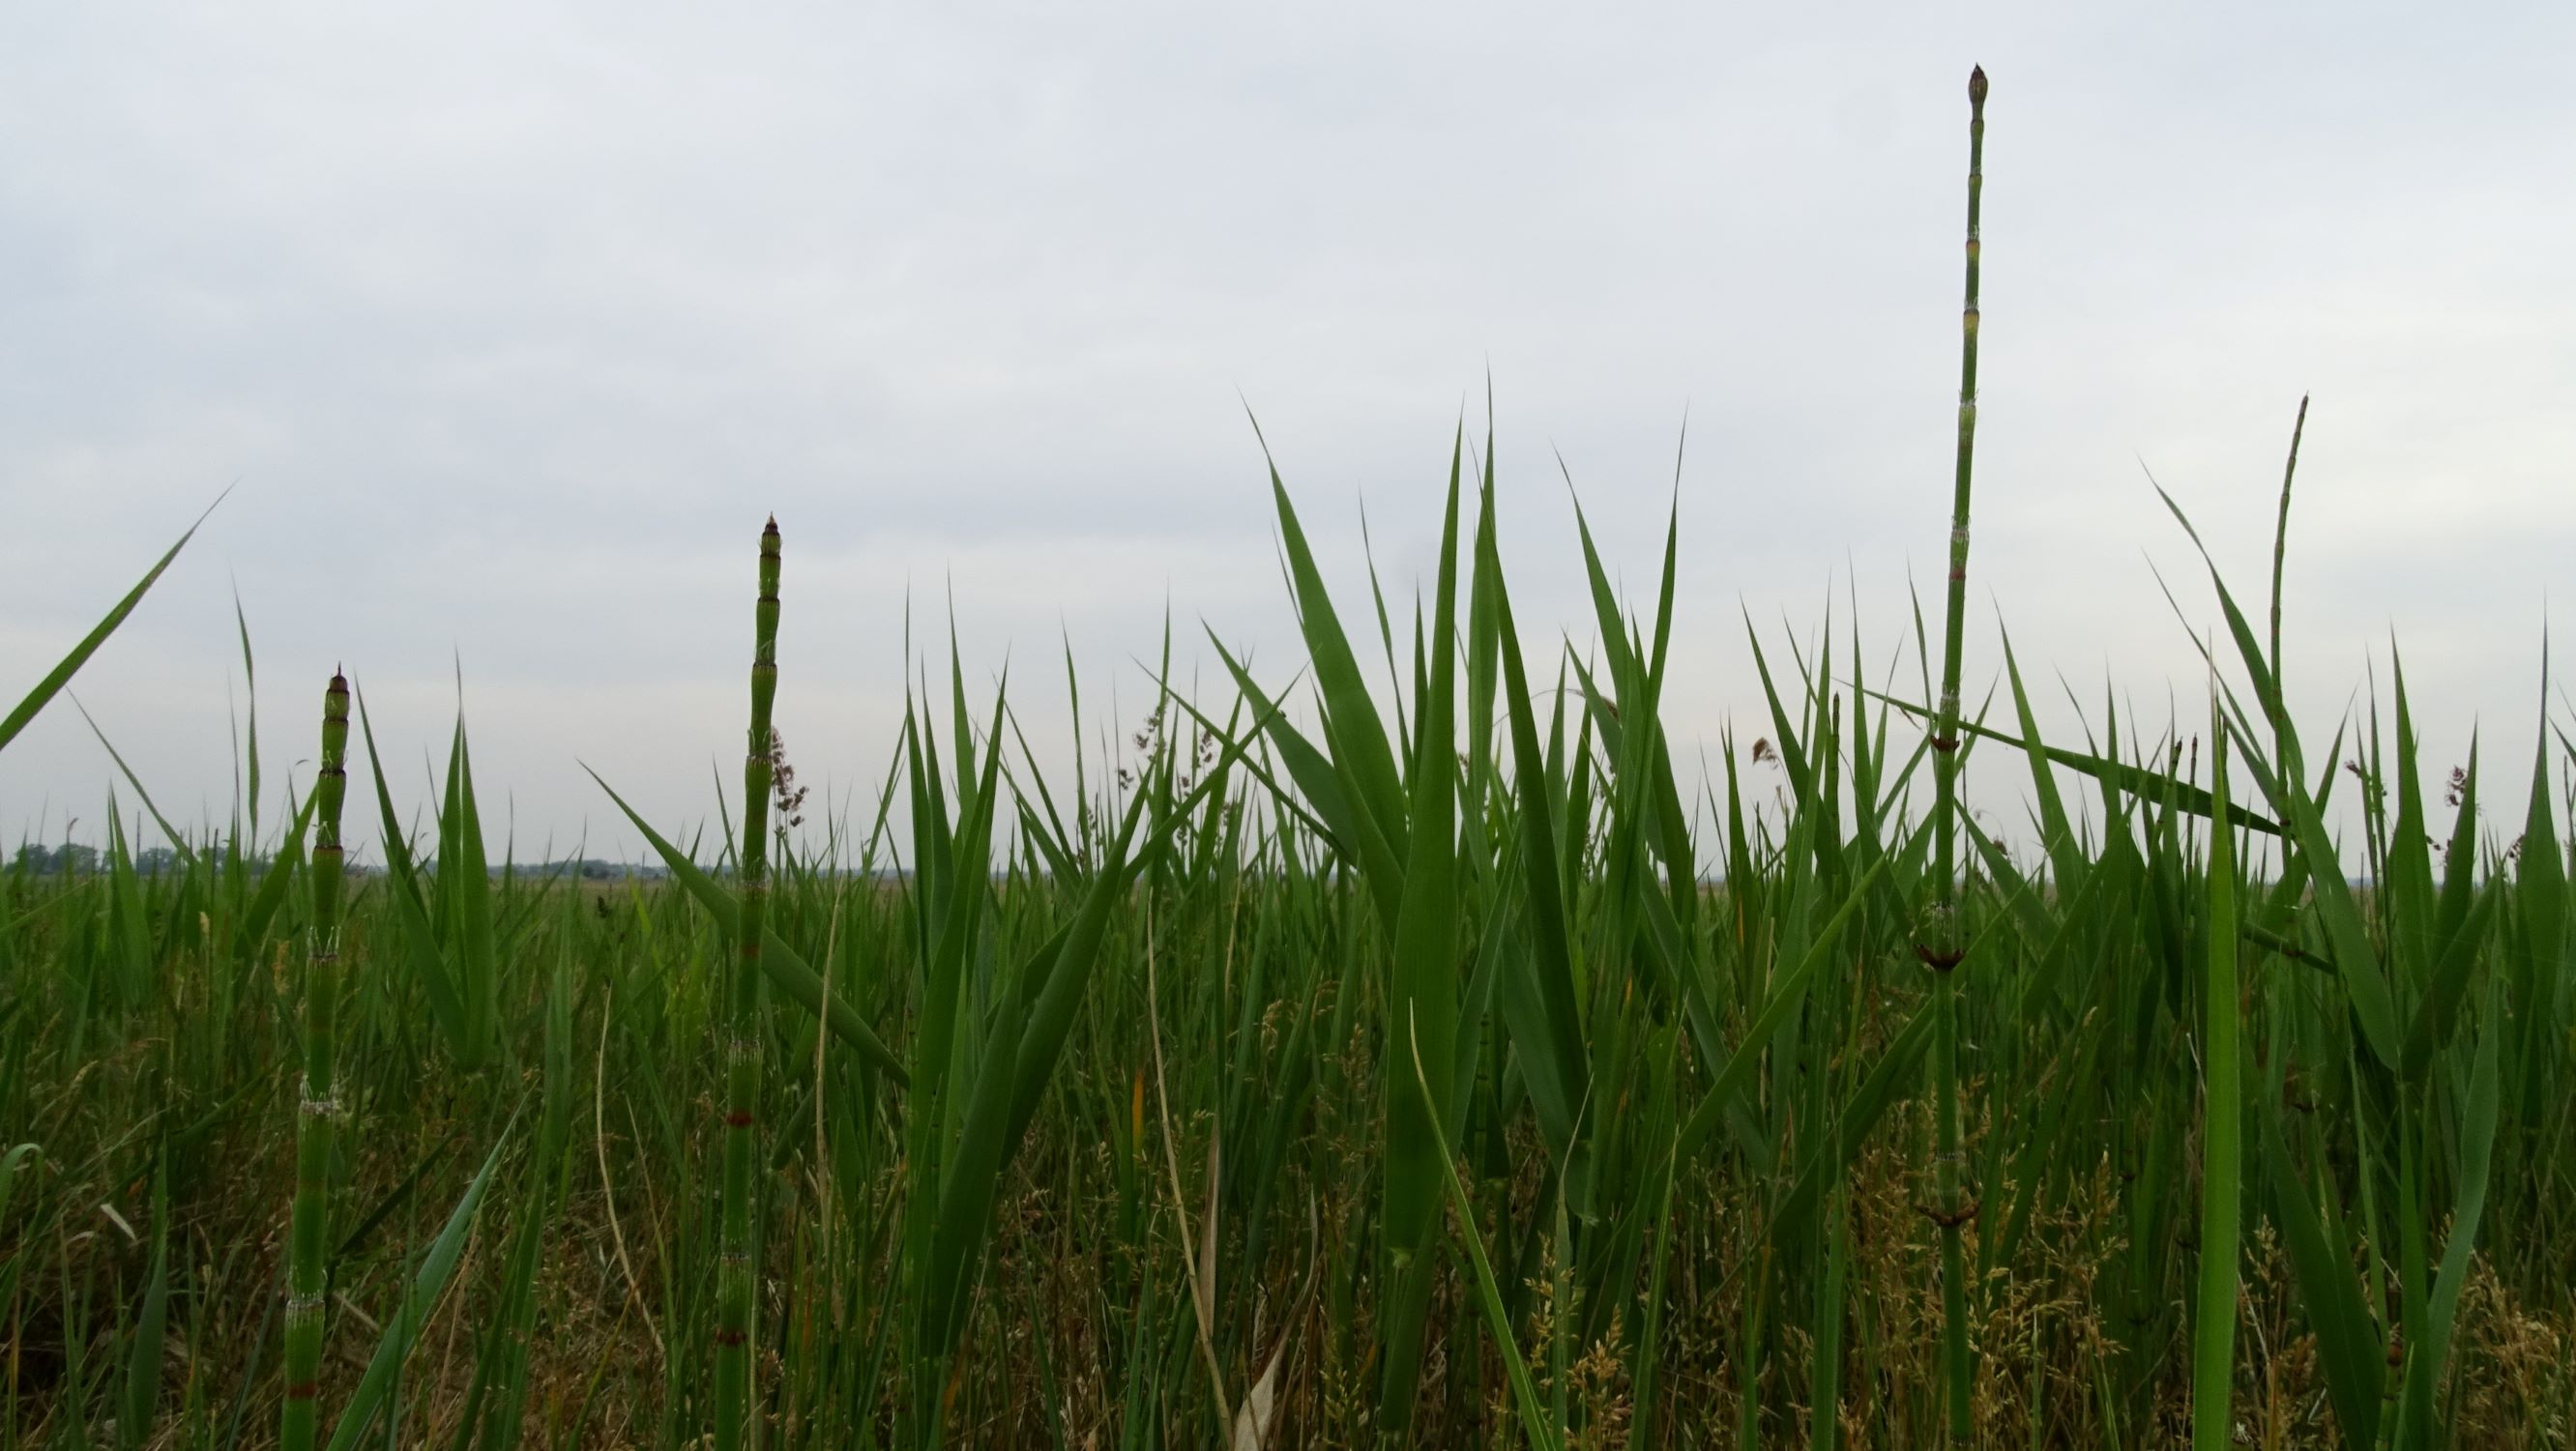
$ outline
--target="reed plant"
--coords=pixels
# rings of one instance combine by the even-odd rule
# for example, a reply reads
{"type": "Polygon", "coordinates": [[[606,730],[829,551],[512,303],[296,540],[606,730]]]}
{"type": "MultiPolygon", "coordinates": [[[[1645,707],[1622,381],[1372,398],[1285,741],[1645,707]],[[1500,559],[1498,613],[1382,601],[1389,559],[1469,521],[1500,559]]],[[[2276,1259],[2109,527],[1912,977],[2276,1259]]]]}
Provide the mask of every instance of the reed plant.
{"type": "Polygon", "coordinates": [[[255,769],[212,829],[174,823],[121,755],[96,858],[30,841],[0,870],[0,1446],[362,1444],[890,1447],[1978,1445],[2555,1446],[2576,1438],[2576,1163],[2568,800],[2576,727],[2542,669],[2525,797],[2494,781],[2495,742],[2433,758],[2393,643],[2343,717],[2294,720],[2281,689],[2290,470],[2285,468],[2264,629],[2216,567],[2168,594],[2207,662],[2207,712],[2145,721],[2115,692],[2048,728],[2007,634],[1975,708],[1963,607],[1974,456],[1984,80],[1972,82],[1966,310],[1942,620],[1887,637],[1837,609],[1809,629],[1751,631],[1750,713],[1699,763],[1665,703],[1686,631],[1682,499],[1632,600],[1577,506],[1583,620],[1533,618],[1487,416],[1426,455],[1418,516],[1440,539],[1413,610],[1374,566],[1335,578],[1300,519],[1292,466],[1258,441],[1302,658],[1254,661],[1211,622],[1214,682],[1191,683],[1166,629],[1142,711],[1101,729],[1101,685],[1064,671],[1072,738],[1050,754],[1023,730],[1028,678],[915,661],[885,771],[795,826],[775,723],[780,541],[763,531],[741,802],[720,787],[700,828],[615,805],[652,857],[603,871],[488,838],[465,721],[406,722],[333,682],[318,773],[255,769]],[[374,776],[378,846],[349,862],[341,821],[352,712],[374,776]],[[1961,805],[1968,757],[2020,785],[2030,821],[2008,832],[1961,805]],[[448,763],[422,794],[385,768],[404,735],[443,729],[448,763]]]}
{"type": "Polygon", "coordinates": [[[757,1287],[754,1177],[763,1054],[761,960],[769,890],[767,871],[768,817],[774,764],[772,714],[777,685],[776,641],[780,615],[781,535],[773,517],[760,534],[749,721],[743,770],[742,833],[736,845],[739,856],[739,902],[730,964],[720,973],[728,1005],[722,1046],[725,1069],[722,1147],[722,1198],[716,1292],[714,1441],[720,1451],[743,1445],[750,1411],[754,1301],[757,1287]]]}
{"type": "Polygon", "coordinates": [[[297,1103],[296,1170],[288,1252],[280,1438],[285,1451],[308,1451],[315,1443],[327,1284],[325,1259],[335,1120],[340,1112],[335,1095],[341,989],[341,928],[344,852],[340,838],[350,700],[348,681],[336,671],[325,691],[319,766],[314,789],[319,828],[309,868],[311,901],[304,974],[302,1084],[297,1103]]]}
{"type": "Polygon", "coordinates": [[[1960,694],[1976,427],[1984,109],[1990,85],[1981,67],[1972,71],[1968,87],[1971,110],[1960,381],[1940,683],[1931,742],[1934,766],[1932,903],[1916,949],[1934,977],[1934,1077],[1936,1217],[1941,1232],[1943,1390],[1951,1440],[1970,1440],[1973,1379],[1963,1231],[1976,1210],[1965,1189],[1959,1049],[1958,973],[1968,950],[1960,927],[1957,896],[1958,781],[1961,769],[1960,694]]]}

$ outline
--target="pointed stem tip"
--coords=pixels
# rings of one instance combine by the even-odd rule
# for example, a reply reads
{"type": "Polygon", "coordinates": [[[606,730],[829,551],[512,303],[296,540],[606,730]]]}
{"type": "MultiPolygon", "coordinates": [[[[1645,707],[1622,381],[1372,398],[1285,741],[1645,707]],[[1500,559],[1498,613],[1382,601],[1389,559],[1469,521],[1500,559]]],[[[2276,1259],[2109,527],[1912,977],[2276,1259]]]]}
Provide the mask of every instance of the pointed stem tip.
{"type": "Polygon", "coordinates": [[[1975,66],[1969,81],[1969,94],[1972,104],[1981,106],[1987,98],[1988,90],[1987,78],[1981,66],[1975,66]]]}

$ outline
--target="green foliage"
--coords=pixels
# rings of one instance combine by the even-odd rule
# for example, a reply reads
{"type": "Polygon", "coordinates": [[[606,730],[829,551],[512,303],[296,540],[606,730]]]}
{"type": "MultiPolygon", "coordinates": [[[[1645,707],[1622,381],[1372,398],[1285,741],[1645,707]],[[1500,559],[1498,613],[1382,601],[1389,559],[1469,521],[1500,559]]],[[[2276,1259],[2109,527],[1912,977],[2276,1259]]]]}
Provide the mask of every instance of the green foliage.
{"type": "Polygon", "coordinates": [[[0,721],[0,749],[4,749],[45,706],[58,694],[125,620],[203,524],[202,515],[90,631],[0,721]]]}
{"type": "MultiPolygon", "coordinates": [[[[1684,1445],[1737,1435],[1886,1445],[1949,1435],[1938,985],[1917,948],[1937,860],[1906,711],[1853,681],[1866,641],[1760,642],[1765,742],[1715,756],[1706,800],[1690,808],[1657,709],[1670,652],[1671,531],[1651,615],[1629,617],[1592,556],[1595,641],[1533,650],[1508,590],[1489,443],[1453,449],[1440,574],[1418,622],[1420,668],[1383,686],[1265,688],[1237,658],[1221,702],[1169,691],[1123,757],[1051,781],[1011,723],[1009,686],[970,709],[961,676],[916,693],[882,799],[813,840],[763,827],[765,885],[748,1208],[759,1228],[743,1416],[774,1444],[1365,1444],[1404,1431],[1419,1444],[1684,1445]],[[1382,802],[1358,734],[1374,724],[1396,774],[1382,802]]],[[[2035,854],[1961,813],[1955,1035],[1962,1295],[1974,1336],[1971,1430],[2016,1442],[2259,1433],[2292,1445],[2555,1434],[2572,1389],[2527,1328],[2576,1325],[2568,1291],[2565,833],[2549,781],[2576,761],[2549,717],[2519,843],[2485,818],[2475,756],[2438,792],[2425,776],[2402,671],[2390,673],[2393,738],[2347,726],[2363,791],[2332,804],[2281,728],[2229,708],[2243,653],[2218,657],[2225,773],[2104,716],[2077,751],[2053,748],[2007,654],[2013,732],[1960,731],[2030,771],[2035,854]],[[2385,986],[2396,1051],[2382,1058],[2353,987],[2371,970],[2385,986]],[[2330,803],[2361,822],[2340,857],[2310,854],[2330,803]]],[[[295,785],[270,841],[204,836],[145,871],[122,813],[88,865],[0,870],[0,1126],[0,1302],[22,1344],[58,1339],[67,1355],[18,1361],[19,1445],[110,1424],[123,1443],[248,1444],[279,1401],[281,1328],[274,1210],[293,1188],[305,960],[337,912],[351,968],[336,1005],[323,1250],[336,1351],[320,1361],[321,1435],[496,1448],[614,1438],[679,1445],[716,1419],[721,1105],[744,913],[731,875],[648,828],[666,879],[540,881],[477,861],[473,769],[460,728],[425,851],[380,768],[381,858],[325,891],[335,792],[295,785]]],[[[1331,654],[1328,598],[1299,605],[1331,654]]]]}

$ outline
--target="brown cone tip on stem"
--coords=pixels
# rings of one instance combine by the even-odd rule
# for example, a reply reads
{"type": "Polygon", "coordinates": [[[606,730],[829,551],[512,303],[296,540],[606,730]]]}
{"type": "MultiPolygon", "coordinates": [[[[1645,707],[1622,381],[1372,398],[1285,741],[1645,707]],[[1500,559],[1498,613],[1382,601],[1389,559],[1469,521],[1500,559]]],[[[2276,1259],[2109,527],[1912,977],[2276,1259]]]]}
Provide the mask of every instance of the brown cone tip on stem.
{"type": "Polygon", "coordinates": [[[1969,84],[1969,94],[1972,104],[1981,106],[1986,99],[1988,92],[1988,83],[1987,78],[1981,66],[1972,67],[1972,72],[1969,84]]]}
{"type": "Polygon", "coordinates": [[[774,515],[770,515],[764,529],[764,535],[777,535],[779,531],[774,515]]]}

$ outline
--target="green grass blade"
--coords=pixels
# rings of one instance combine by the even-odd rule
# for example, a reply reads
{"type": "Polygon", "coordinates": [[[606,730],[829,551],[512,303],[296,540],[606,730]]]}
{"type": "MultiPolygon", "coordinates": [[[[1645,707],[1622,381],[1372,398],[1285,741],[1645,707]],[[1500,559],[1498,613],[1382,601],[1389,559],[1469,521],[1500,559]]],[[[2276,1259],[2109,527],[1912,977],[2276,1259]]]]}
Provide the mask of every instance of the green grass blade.
{"type": "Polygon", "coordinates": [[[2347,1447],[2376,1446],[2386,1377],[2379,1327],[2346,1258],[2336,1249],[2306,1185],[2301,1182],[2280,1125],[2281,1107],[2264,1111],[2265,1159],[2275,1226],[2279,1229],[2310,1327],[2316,1335],[2330,1402],[2347,1447]]]}
{"type": "MultiPolygon", "coordinates": [[[[1480,595],[1490,591],[1515,770],[1512,790],[1518,810],[1524,917],[1533,951],[1514,960],[1513,967],[1526,966],[1527,992],[1505,991],[1506,1021],[1524,1058],[1523,1071],[1551,1142],[1562,1155],[1570,1147],[1577,1108],[1589,1091],[1581,1008],[1576,994],[1567,893],[1559,869],[1560,842],[1550,780],[1538,738],[1522,650],[1504,584],[1492,529],[1480,529],[1480,595]],[[1525,1002],[1536,1012],[1514,1011],[1525,1002]]],[[[1480,508],[1489,519],[1495,507],[1489,483],[1480,508]]]]}
{"type": "Polygon", "coordinates": [[[2428,1336],[2410,1352],[2403,1398],[2404,1418],[2401,1423],[2410,1445],[2431,1445],[2436,1395],[2449,1361],[2460,1298],[2465,1287],[2485,1211],[2500,1104],[2500,1028],[2493,1013],[2480,1038],[2461,1133],[2460,1162],[2450,1230],[2427,1309],[2428,1336]]]}
{"type": "Polygon", "coordinates": [[[1525,1359],[1521,1355],[1508,1311],[1478,1230],[1474,1206],[1456,1172],[1454,1157],[1437,1124],[1443,1113],[1434,1098],[1416,1034],[1408,1032],[1415,1088],[1431,1131],[1441,1182],[1455,1217],[1456,1232],[1471,1262],[1478,1302],[1484,1313],[1491,1338],[1503,1360],[1514,1407],[1530,1446],[1547,1451],[1563,1446],[1562,1437],[1542,1411],[1543,1402],[1525,1359]]]}
{"type": "Polygon", "coordinates": [[[237,949],[245,956],[253,955],[266,936],[268,926],[285,901],[287,891],[303,854],[303,844],[311,823],[318,794],[308,794],[298,808],[289,829],[243,913],[237,933],[237,949]]]}
{"type": "Polygon", "coordinates": [[[420,982],[432,1015],[459,1066],[470,1071],[480,1066],[479,1044],[470,1031],[461,997],[447,966],[420,890],[420,873],[393,806],[389,784],[373,736],[362,690],[356,693],[361,738],[366,748],[380,814],[379,846],[385,858],[389,887],[412,975],[420,982]]]}
{"type": "Polygon", "coordinates": [[[72,702],[126,781],[133,787],[146,810],[185,865],[192,870],[197,866],[197,858],[184,836],[169,821],[152,800],[147,790],[92,717],[74,695],[72,702]]]}
{"type": "MultiPolygon", "coordinates": [[[[2201,1207],[2197,1314],[2193,1338],[2192,1419],[2195,1451],[2225,1451],[2234,1444],[2231,1397],[2239,1267],[2238,1221],[2242,1194],[2242,1133],[2237,966],[2240,951],[2233,832],[2221,825],[2211,833],[2206,888],[2201,1207]]],[[[2224,728],[2212,732],[2212,782],[2220,818],[2229,799],[2224,728]]]]}
{"type": "Polygon", "coordinates": [[[399,1371],[458,1264],[508,1138],[505,1130],[428,1249],[397,1313],[387,1322],[375,1353],[348,1402],[328,1444],[328,1451],[355,1451],[384,1406],[399,1371]]]}
{"type": "MultiPolygon", "coordinates": [[[[1961,734],[2016,750],[2037,752],[2055,765],[2070,769],[2142,801],[2156,801],[2169,794],[2176,808],[2206,819],[2215,810],[2208,790],[2172,776],[2107,757],[2031,742],[1962,718],[1959,723],[1961,734]]],[[[2277,836],[2284,834],[2282,826],[2233,801],[2226,807],[2227,820],[2235,826],[2277,836]]],[[[1933,713],[1923,707],[1861,684],[1863,693],[1915,719],[1930,719],[1933,713]]]]}
{"type": "Polygon", "coordinates": [[[1267,442],[1263,444],[1276,514],[1293,581],[1298,618],[1323,700],[1326,731],[1334,761],[1352,781],[1357,808],[1367,813],[1397,860],[1407,856],[1406,793],[1384,728],[1275,464],[1268,462],[1267,442]]]}
{"type": "Polygon", "coordinates": [[[1209,638],[1245,699],[1251,702],[1282,765],[1339,850],[1352,854],[1363,872],[1383,921],[1392,927],[1402,900],[1403,862],[1376,821],[1354,803],[1360,792],[1347,767],[1312,744],[1287,720],[1284,711],[1259,689],[1244,665],[1211,633],[1209,638]]]}
{"type": "Polygon", "coordinates": [[[439,829],[438,896],[435,909],[444,920],[446,941],[453,956],[453,979],[469,1045],[464,1061],[477,1064],[489,1057],[497,1029],[497,957],[493,923],[493,886],[479,816],[464,720],[461,711],[454,727],[439,829]]]}
{"type": "Polygon", "coordinates": [[[2298,740],[2262,648],[2188,518],[2159,485],[2157,492],[2203,558],[2241,662],[2252,680],[2277,742],[2277,771],[2267,770],[2260,756],[2260,746],[2240,730],[2237,741],[2246,748],[2246,765],[2266,790],[2299,851],[2306,857],[2317,890],[2316,904],[2355,1015],[2376,1057],[2391,1068],[2400,1062],[2401,1045],[2394,1001],[2379,957],[2371,944],[2318,805],[2304,789],[2298,740]]]}
{"type": "Polygon", "coordinates": [[[1835,953],[1844,930],[1857,913],[1888,864],[1883,858],[1855,883],[1833,915],[1817,931],[1813,941],[1796,965],[1776,981],[1761,1011],[1713,1079],[1709,1090],[1680,1133],[1678,1152],[1685,1163],[1694,1157],[1719,1124],[1720,1117],[1750,1082],[1762,1053],[1771,1046],[1774,1035],[1800,1004],[1813,980],[1835,953]]]}
{"type": "MultiPolygon", "coordinates": [[[[764,930],[761,970],[789,998],[823,1017],[830,1031],[902,1087],[909,1085],[909,1075],[901,1062],[843,997],[832,997],[827,1004],[823,982],[810,963],[772,931],[764,930]]],[[[738,907],[732,895],[671,842],[656,831],[594,771],[584,768],[660,857],[671,874],[729,937],[736,928],[738,907]]]]}
{"type": "Polygon", "coordinates": [[[2566,961],[2569,885],[2550,787],[2549,735],[2546,718],[2547,674],[2545,663],[2542,678],[2542,729],[2535,745],[2530,795],[2514,873],[2514,903],[2521,930],[2509,961],[2515,1009],[2524,1027],[2520,1058],[2519,1117],[2530,1124],[2539,1122],[2557,1080],[2547,1071],[2553,1060],[2550,1039],[2563,1033],[2562,982],[2566,961]]]}
{"type": "Polygon", "coordinates": [[[117,1420],[118,1443],[129,1451],[145,1446],[157,1416],[168,1318],[168,1208],[165,1171],[155,1176],[154,1248],[147,1288],[133,1333],[117,1420]]]}
{"type": "Polygon", "coordinates": [[[1387,1075],[1383,1229],[1393,1271],[1383,1339],[1385,1350],[1380,1425],[1399,1436],[1410,1420],[1429,1299],[1441,1180],[1448,1167],[1436,1135],[1448,1114],[1457,1061],[1459,903],[1456,890],[1454,710],[1456,610],[1461,449],[1453,452],[1435,600],[1429,688],[1416,713],[1419,748],[1411,774],[1404,895],[1395,927],[1388,1007],[1393,1021],[1408,1023],[1431,1088],[1427,1098],[1402,1090],[1398,1073],[1387,1075]]]}
{"type": "MultiPolygon", "coordinates": [[[[88,634],[0,721],[0,750],[6,747],[70,680],[120,626],[191,539],[206,517],[203,513],[88,634]]],[[[206,514],[223,500],[220,494],[206,514]]]]}

